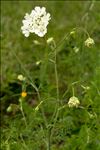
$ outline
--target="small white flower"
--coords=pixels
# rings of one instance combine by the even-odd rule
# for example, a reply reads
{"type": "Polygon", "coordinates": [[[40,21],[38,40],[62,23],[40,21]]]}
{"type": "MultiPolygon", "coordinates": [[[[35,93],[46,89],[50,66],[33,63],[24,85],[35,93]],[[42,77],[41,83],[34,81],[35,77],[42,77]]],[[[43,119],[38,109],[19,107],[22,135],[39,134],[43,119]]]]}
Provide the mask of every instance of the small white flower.
{"type": "Polygon", "coordinates": [[[30,14],[26,13],[26,14],[23,21],[22,20],[23,26],[21,28],[23,34],[27,37],[31,34],[29,33],[34,33],[41,37],[43,37],[47,32],[47,26],[49,23],[50,18],[51,20],[50,15],[49,13],[46,13],[46,9],[45,7],[39,8],[41,7],[35,7],[34,10],[32,10],[30,14]]]}
{"type": "Polygon", "coordinates": [[[85,46],[89,47],[95,44],[93,39],[89,37],[85,42],[85,46]]]}
{"type": "Polygon", "coordinates": [[[74,96],[70,98],[68,104],[69,107],[76,107],[77,108],[79,106],[80,102],[77,97],[74,96]]]}
{"type": "Polygon", "coordinates": [[[24,75],[19,74],[21,75],[18,75],[17,79],[21,81],[24,81],[25,79],[26,78],[22,76],[24,75]]]}

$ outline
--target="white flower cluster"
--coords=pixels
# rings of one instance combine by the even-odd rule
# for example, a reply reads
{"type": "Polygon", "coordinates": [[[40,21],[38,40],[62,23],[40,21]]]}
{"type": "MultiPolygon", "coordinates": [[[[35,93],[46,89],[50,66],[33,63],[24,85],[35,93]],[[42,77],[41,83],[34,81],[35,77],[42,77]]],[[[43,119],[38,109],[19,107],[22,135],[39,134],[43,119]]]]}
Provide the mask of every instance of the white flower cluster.
{"type": "Polygon", "coordinates": [[[77,97],[74,96],[70,98],[68,104],[69,107],[76,107],[77,108],[79,106],[80,102],[77,97]]]}
{"type": "Polygon", "coordinates": [[[41,7],[35,7],[34,10],[32,10],[30,14],[26,13],[26,14],[23,21],[22,20],[23,26],[21,28],[23,34],[27,37],[31,34],[29,33],[34,33],[41,37],[43,37],[47,32],[47,26],[49,23],[50,18],[51,20],[50,15],[49,13],[46,13],[46,9],[45,7],[39,8],[41,7]]]}

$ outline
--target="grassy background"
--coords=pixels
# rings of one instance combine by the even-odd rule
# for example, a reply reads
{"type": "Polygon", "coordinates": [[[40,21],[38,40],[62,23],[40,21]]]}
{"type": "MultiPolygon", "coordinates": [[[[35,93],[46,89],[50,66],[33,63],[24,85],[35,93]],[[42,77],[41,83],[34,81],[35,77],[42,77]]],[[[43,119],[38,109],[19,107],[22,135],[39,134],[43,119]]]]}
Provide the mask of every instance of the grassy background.
{"type": "MultiPolygon", "coordinates": [[[[13,97],[14,94],[20,94],[21,88],[16,81],[18,74],[22,74],[26,76],[26,74],[23,69],[24,68],[30,75],[35,84],[39,84],[39,80],[41,75],[40,68],[36,66],[36,61],[42,60],[44,55],[44,47],[36,46],[33,41],[35,40],[39,40],[44,43],[43,39],[41,39],[34,35],[32,35],[28,38],[24,37],[21,32],[22,20],[26,12],[30,13],[32,9],[36,6],[45,6],[47,10],[51,15],[51,20],[48,29],[47,37],[54,37],[57,44],[59,43],[66,33],[70,32],[73,28],[78,27],[82,27],[86,29],[95,42],[95,46],[89,49],[85,47],[83,43],[87,38],[85,34],[81,31],[77,32],[75,39],[70,39],[62,44],[57,55],[58,71],[59,79],[60,97],[63,103],[67,102],[69,97],[72,96],[72,92],[69,86],[74,82],[78,81],[78,84],[75,85],[75,94],[80,100],[83,106],[91,107],[90,113],[96,114],[93,120],[90,119],[87,111],[73,110],[70,111],[69,109],[62,111],[55,129],[55,135],[53,140],[52,149],[70,150],[88,150],[92,149],[99,150],[100,148],[99,130],[100,116],[99,105],[100,107],[100,94],[99,90],[100,84],[100,12],[100,1],[95,1],[92,6],[92,1],[1,1],[1,69],[1,105],[2,103],[1,111],[2,117],[1,121],[2,135],[2,150],[6,149],[9,150],[26,149],[33,150],[46,149],[44,142],[43,135],[43,131],[40,127],[43,122],[41,114],[37,114],[37,116],[33,116],[32,110],[26,103],[24,107],[26,113],[27,119],[29,123],[27,128],[25,128],[20,113],[14,115],[6,113],[6,109],[10,103],[18,103],[18,97],[20,96],[13,97]],[[86,94],[82,94],[82,89],[81,85],[88,86],[91,88],[86,94]],[[62,100],[62,96],[66,89],[70,89],[67,94],[62,100]],[[79,52],[76,54],[73,48],[76,46],[79,48],[79,52]],[[85,137],[88,137],[88,132],[90,140],[88,144],[85,137]]],[[[54,109],[55,99],[55,93],[56,89],[55,84],[54,67],[49,61],[47,71],[45,76],[46,82],[43,88],[41,93],[41,97],[46,100],[44,106],[45,112],[47,116],[49,123],[49,118],[52,113],[54,109]]],[[[28,95],[28,100],[33,101],[33,99],[37,99],[34,94],[32,95],[28,95]]],[[[28,92],[33,91],[30,86],[27,88],[28,92]]],[[[47,132],[45,128],[44,130],[45,134],[47,132]]],[[[49,47],[47,51],[50,51],[49,47]]]]}

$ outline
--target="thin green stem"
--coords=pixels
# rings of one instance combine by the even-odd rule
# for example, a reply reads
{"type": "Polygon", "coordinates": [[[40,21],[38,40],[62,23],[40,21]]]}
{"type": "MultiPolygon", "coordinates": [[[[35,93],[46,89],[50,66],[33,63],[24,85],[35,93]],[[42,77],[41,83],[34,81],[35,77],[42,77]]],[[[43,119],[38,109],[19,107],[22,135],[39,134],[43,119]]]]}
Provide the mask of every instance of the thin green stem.
{"type": "Polygon", "coordinates": [[[74,87],[72,85],[72,94],[74,97],[75,94],[74,87]]]}
{"type": "Polygon", "coordinates": [[[48,50],[46,41],[46,37],[44,37],[45,46],[44,50],[45,48],[44,52],[44,56],[41,64],[40,73],[40,87],[44,88],[43,87],[43,86],[46,80],[45,81],[46,77],[47,74],[46,74],[48,62],[48,50]]]}
{"type": "Polygon", "coordinates": [[[57,100],[59,104],[59,84],[58,77],[57,64],[57,53],[55,48],[55,75],[56,83],[57,95],[57,100]]]}
{"type": "Polygon", "coordinates": [[[47,150],[50,150],[51,149],[51,145],[50,142],[51,144],[50,139],[50,130],[48,128],[48,133],[47,146],[47,150]]]}
{"type": "Polygon", "coordinates": [[[50,139],[51,140],[53,136],[54,132],[55,124],[56,126],[57,118],[58,118],[60,109],[58,107],[58,109],[55,116],[53,126],[51,130],[50,139]]]}
{"type": "Polygon", "coordinates": [[[59,98],[59,81],[58,77],[57,64],[57,50],[66,39],[68,38],[69,34],[66,34],[63,39],[59,42],[57,46],[56,46],[54,42],[54,50],[55,54],[54,52],[55,56],[54,59],[55,57],[54,65],[55,63],[55,72],[56,86],[56,90],[57,88],[56,92],[57,98],[56,96],[57,102],[57,103],[55,107],[55,110],[52,116],[52,119],[50,120],[53,120],[53,127],[51,128],[50,137],[50,143],[52,138],[52,137],[54,133],[54,128],[57,121],[57,120],[59,113],[59,107],[60,103],[59,98]]]}
{"type": "MultiPolygon", "coordinates": [[[[43,118],[45,123],[46,129],[48,125],[47,119],[46,119],[43,107],[40,107],[40,108],[42,115],[43,118]]],[[[39,91],[37,91],[38,98],[41,103],[41,99],[39,91]]]]}
{"type": "Polygon", "coordinates": [[[22,101],[21,99],[20,104],[20,108],[23,118],[25,122],[25,126],[27,127],[27,123],[23,109],[23,108],[22,104],[23,106],[22,101]]]}
{"type": "MultiPolygon", "coordinates": [[[[54,128],[58,117],[59,111],[58,109],[60,104],[59,97],[59,82],[58,77],[57,64],[57,50],[55,47],[55,64],[54,62],[55,66],[55,72],[56,86],[56,92],[57,98],[56,96],[57,102],[57,104],[56,104],[54,113],[52,117],[54,118],[54,121],[53,126],[50,133],[50,141],[51,141],[53,134],[54,128]]],[[[56,48],[55,42],[54,45],[56,48]]]]}
{"type": "Polygon", "coordinates": [[[21,134],[20,133],[20,137],[23,143],[24,148],[27,150],[28,150],[28,148],[21,134]]]}
{"type": "Polygon", "coordinates": [[[88,32],[85,28],[81,27],[76,27],[77,30],[80,30],[83,31],[89,38],[90,36],[88,32]]]}

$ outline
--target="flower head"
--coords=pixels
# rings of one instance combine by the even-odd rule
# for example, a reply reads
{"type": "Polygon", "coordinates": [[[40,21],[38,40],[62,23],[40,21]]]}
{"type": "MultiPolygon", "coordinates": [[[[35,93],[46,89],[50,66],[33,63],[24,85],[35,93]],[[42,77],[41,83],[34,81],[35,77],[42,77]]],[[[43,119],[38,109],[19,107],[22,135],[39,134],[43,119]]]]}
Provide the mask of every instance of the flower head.
{"type": "Polygon", "coordinates": [[[23,21],[22,20],[23,26],[21,28],[23,34],[27,37],[31,34],[29,33],[34,33],[41,37],[43,37],[47,32],[47,26],[49,23],[50,18],[51,20],[50,15],[49,13],[46,13],[46,8],[44,7],[37,7],[39,6],[36,7],[32,10],[30,14],[26,13],[26,14],[23,21]]]}
{"type": "Polygon", "coordinates": [[[89,37],[85,42],[85,46],[89,47],[95,44],[93,39],[89,37]]]}
{"type": "Polygon", "coordinates": [[[80,103],[77,97],[74,96],[70,98],[68,104],[69,107],[76,107],[77,108],[78,107],[80,103]]]}
{"type": "Polygon", "coordinates": [[[23,98],[27,96],[27,93],[23,91],[21,94],[21,95],[23,98]]]}

